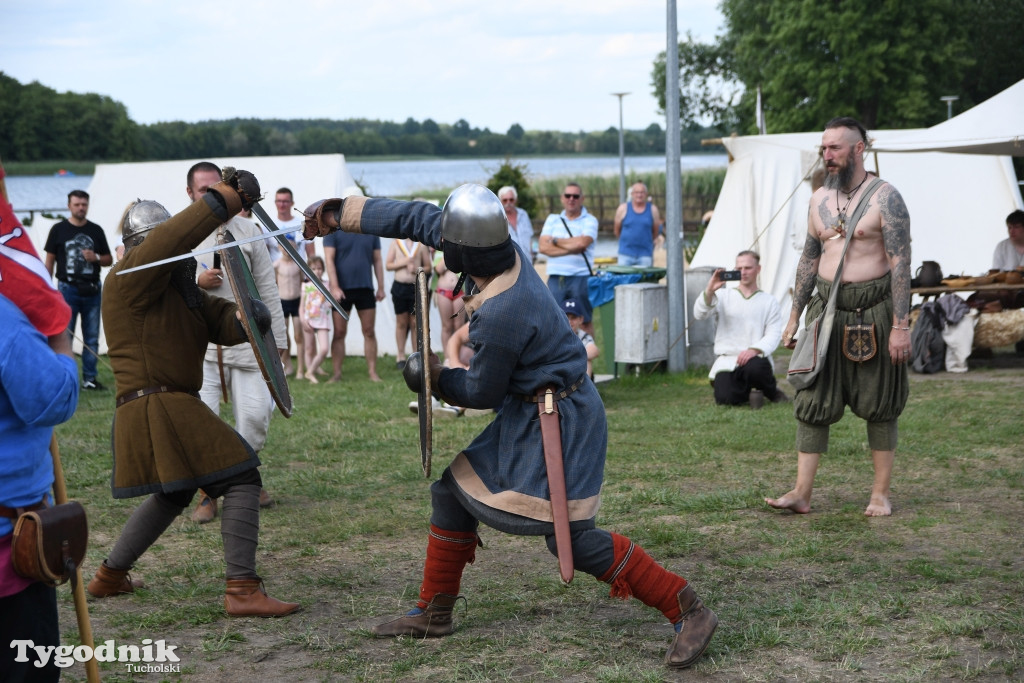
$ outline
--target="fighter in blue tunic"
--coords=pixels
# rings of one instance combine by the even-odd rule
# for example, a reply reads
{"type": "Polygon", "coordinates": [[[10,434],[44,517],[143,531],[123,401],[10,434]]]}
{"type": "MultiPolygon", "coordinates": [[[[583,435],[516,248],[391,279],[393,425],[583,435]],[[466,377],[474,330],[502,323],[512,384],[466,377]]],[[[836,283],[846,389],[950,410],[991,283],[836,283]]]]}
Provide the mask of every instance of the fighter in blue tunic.
{"type": "Polygon", "coordinates": [[[608,439],[604,405],[586,370],[586,352],[560,308],[519,247],[510,238],[505,212],[496,196],[481,185],[465,185],[453,191],[442,210],[430,203],[356,197],[322,200],[307,209],[305,234],[309,239],[338,229],[395,238],[409,238],[443,251],[447,268],[469,277],[472,293],[464,298],[469,318],[469,344],[475,351],[468,370],[443,368],[435,355],[428,359],[432,385],[443,400],[466,408],[497,409],[495,419],[455,459],[431,487],[432,513],[420,600],[410,613],[372,629],[376,636],[445,636],[453,631],[451,614],[466,564],[474,561],[479,521],[506,533],[545,536],[549,549],[556,555],[555,515],[551,489],[559,487],[554,473],[550,483],[538,411],[538,392],[550,387],[560,415],[560,439],[569,536],[574,567],[612,585],[611,595],[624,598],[632,596],[661,611],[675,625],[677,633],[665,659],[670,668],[691,666],[708,646],[718,621],[683,578],[664,569],[629,539],[595,526],[608,439]]]}

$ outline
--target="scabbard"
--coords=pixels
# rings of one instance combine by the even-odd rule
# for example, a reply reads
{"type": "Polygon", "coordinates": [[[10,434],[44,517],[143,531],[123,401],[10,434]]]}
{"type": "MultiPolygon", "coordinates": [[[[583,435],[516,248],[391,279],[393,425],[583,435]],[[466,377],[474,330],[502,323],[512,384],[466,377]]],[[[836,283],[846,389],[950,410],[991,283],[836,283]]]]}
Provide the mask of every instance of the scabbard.
{"type": "Polygon", "coordinates": [[[543,400],[538,400],[539,417],[547,474],[560,576],[565,585],[572,581],[574,570],[563,459],[559,415],[552,388],[538,390],[538,397],[543,396],[543,400]]]}
{"type": "Polygon", "coordinates": [[[224,370],[223,353],[223,348],[219,343],[216,348],[217,354],[217,362],[221,388],[222,400],[225,404],[230,402],[224,370]]]}

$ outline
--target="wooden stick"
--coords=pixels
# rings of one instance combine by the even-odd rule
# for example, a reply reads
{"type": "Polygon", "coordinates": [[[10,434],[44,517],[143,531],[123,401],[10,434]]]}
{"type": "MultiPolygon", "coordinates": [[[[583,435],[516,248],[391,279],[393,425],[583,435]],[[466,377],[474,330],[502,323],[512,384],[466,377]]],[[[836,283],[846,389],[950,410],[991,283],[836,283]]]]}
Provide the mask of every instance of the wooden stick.
{"type": "MultiPolygon", "coordinates": [[[[98,664],[95,658],[94,642],[80,567],[76,567],[73,583],[73,595],[81,643],[89,647],[93,654],[90,660],[85,662],[88,683],[100,683],[98,664]]],[[[68,499],[64,476],[55,433],[51,437],[50,449],[53,461],[54,477],[54,496],[56,504],[66,503],[68,499]]]]}

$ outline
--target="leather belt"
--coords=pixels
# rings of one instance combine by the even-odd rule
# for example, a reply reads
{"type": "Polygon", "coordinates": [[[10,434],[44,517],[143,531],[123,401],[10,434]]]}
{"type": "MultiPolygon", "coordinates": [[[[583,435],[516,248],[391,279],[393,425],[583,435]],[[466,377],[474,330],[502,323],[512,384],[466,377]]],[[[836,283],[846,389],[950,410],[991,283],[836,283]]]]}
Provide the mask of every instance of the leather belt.
{"type": "Polygon", "coordinates": [[[573,580],[574,567],[568,516],[567,496],[561,440],[560,419],[553,387],[537,390],[537,401],[549,490],[560,576],[565,585],[573,580]]]}
{"type": "MultiPolygon", "coordinates": [[[[587,376],[583,375],[576,382],[565,389],[561,391],[553,393],[554,400],[562,400],[580,388],[587,376]]],[[[515,398],[527,402],[539,403],[545,400],[545,389],[539,389],[535,395],[512,394],[515,398]]]]}
{"type": "Polygon", "coordinates": [[[198,392],[172,386],[162,385],[132,391],[117,398],[116,401],[116,407],[120,407],[126,403],[135,400],[144,396],[156,393],[186,393],[196,398],[200,397],[198,392]]]}
{"type": "Polygon", "coordinates": [[[891,292],[886,292],[873,302],[867,305],[856,308],[844,308],[837,305],[836,309],[845,312],[859,312],[868,310],[883,303],[887,300],[891,298],[891,292]]]}
{"type": "Polygon", "coordinates": [[[4,517],[14,519],[18,518],[24,512],[46,509],[47,505],[45,498],[42,501],[26,506],[15,508],[11,508],[6,506],[0,505],[0,517],[4,517]]]}

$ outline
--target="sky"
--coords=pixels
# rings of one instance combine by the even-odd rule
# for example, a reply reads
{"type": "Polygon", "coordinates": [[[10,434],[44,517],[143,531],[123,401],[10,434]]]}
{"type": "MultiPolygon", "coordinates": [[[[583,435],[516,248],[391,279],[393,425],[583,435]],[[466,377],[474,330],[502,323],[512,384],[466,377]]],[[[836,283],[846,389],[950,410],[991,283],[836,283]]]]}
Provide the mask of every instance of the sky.
{"type": "MultiPolygon", "coordinates": [[[[409,118],[451,124],[465,118],[471,126],[503,134],[515,122],[527,130],[594,131],[619,126],[619,100],[610,93],[629,92],[621,101],[624,128],[643,129],[654,123],[666,127],[650,84],[653,61],[666,47],[666,2],[653,0],[523,0],[495,3],[484,0],[306,0],[197,3],[153,0],[70,2],[62,0],[3,0],[0,4],[0,71],[24,84],[35,81],[60,92],[97,93],[121,102],[137,124],[179,120],[189,122],[234,118],[365,118],[402,123],[409,118]]],[[[676,0],[679,37],[688,33],[708,43],[722,30],[718,0],[676,0]]]]}

